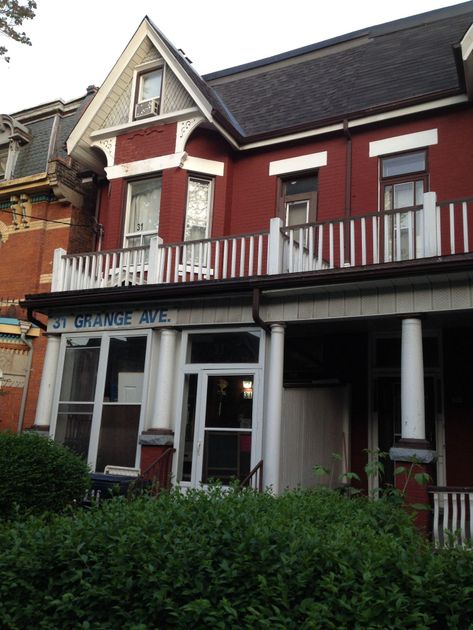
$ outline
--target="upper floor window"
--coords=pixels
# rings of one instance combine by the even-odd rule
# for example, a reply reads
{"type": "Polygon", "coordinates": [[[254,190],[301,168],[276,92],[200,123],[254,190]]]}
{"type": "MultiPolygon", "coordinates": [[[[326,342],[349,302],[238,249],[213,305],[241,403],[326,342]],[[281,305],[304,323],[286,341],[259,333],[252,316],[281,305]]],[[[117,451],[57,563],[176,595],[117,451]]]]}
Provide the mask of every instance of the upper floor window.
{"type": "Polygon", "coordinates": [[[6,147],[0,147],[0,180],[6,179],[7,163],[9,150],[8,146],[4,146],[6,147]]]}
{"type": "Polygon", "coordinates": [[[162,182],[161,177],[151,178],[130,182],[128,186],[127,206],[125,222],[124,239],[124,247],[130,247],[144,245],[148,245],[152,236],[156,236],[158,232],[161,194],[162,182]]]}
{"type": "Polygon", "coordinates": [[[314,221],[316,216],[317,186],[317,174],[308,174],[296,175],[286,178],[281,181],[280,194],[279,213],[284,222],[288,226],[299,225],[314,221]]]}
{"type": "Polygon", "coordinates": [[[422,195],[427,189],[427,163],[426,150],[412,152],[381,158],[381,173],[383,210],[389,210],[411,207],[422,204],[422,195]]]}
{"type": "MultiPolygon", "coordinates": [[[[392,211],[411,208],[423,205],[423,194],[428,190],[427,155],[426,149],[389,156],[382,157],[380,167],[381,209],[385,211],[392,211]]],[[[418,211],[414,210],[403,212],[394,212],[386,215],[385,224],[385,260],[404,260],[415,258],[422,245],[422,229],[421,218],[418,211]]]]}
{"type": "Polygon", "coordinates": [[[140,73],[137,78],[136,99],[134,117],[138,119],[159,114],[163,77],[163,68],[160,68],[140,73]]]}
{"type": "Polygon", "coordinates": [[[186,214],[184,234],[184,240],[191,241],[205,239],[209,237],[212,205],[212,187],[213,181],[210,179],[192,176],[190,176],[188,184],[186,214]]]}

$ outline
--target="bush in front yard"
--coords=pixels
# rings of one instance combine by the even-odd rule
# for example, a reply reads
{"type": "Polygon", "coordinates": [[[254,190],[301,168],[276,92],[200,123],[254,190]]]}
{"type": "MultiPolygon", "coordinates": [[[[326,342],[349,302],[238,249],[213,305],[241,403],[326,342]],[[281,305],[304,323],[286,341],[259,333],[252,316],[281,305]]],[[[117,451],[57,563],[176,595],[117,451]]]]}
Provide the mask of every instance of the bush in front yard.
{"type": "Polygon", "coordinates": [[[54,517],[45,522],[35,518],[3,524],[0,534],[0,628],[87,628],[144,630],[158,628],[240,628],[301,629],[467,628],[473,617],[473,559],[470,553],[453,552],[433,554],[431,548],[412,528],[406,514],[382,501],[370,502],[360,498],[350,500],[330,492],[292,492],[279,497],[249,492],[225,494],[217,489],[209,493],[199,492],[162,494],[156,499],[143,497],[130,502],[116,498],[95,509],[54,517]]]}
{"type": "Polygon", "coordinates": [[[0,518],[8,518],[20,511],[22,514],[26,511],[34,513],[59,512],[76,500],[81,500],[90,484],[87,463],[68,449],[46,438],[33,433],[24,433],[19,435],[11,433],[0,433],[0,518]]]}

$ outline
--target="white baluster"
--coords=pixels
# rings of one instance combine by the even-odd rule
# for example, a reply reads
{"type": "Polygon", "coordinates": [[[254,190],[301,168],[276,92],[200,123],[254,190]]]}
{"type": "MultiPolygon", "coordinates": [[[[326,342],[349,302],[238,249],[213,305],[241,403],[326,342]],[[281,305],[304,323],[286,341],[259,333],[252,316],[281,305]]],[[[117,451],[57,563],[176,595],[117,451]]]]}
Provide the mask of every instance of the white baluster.
{"type": "Polygon", "coordinates": [[[308,270],[312,272],[315,268],[314,261],[314,234],[315,226],[310,226],[308,229],[308,270]]]}
{"type": "Polygon", "coordinates": [[[355,224],[354,219],[350,220],[350,263],[353,268],[355,265],[356,258],[355,253],[356,255],[355,246],[355,224]]]}
{"type": "Polygon", "coordinates": [[[449,207],[449,212],[450,234],[450,252],[451,254],[455,254],[455,227],[454,204],[450,202],[449,207]]]}
{"type": "Polygon", "coordinates": [[[318,248],[316,269],[318,270],[322,269],[323,259],[323,245],[324,231],[323,224],[320,224],[318,230],[318,248]]]}
{"type": "Polygon", "coordinates": [[[293,229],[290,229],[289,234],[289,248],[288,265],[288,269],[289,273],[295,272],[294,271],[294,233],[293,229]]]}
{"type": "Polygon", "coordinates": [[[330,223],[329,226],[329,268],[332,269],[334,268],[334,240],[333,223],[330,223]]]}
{"type": "Polygon", "coordinates": [[[245,259],[246,251],[246,241],[244,237],[243,236],[240,240],[240,277],[244,276],[245,259]]]}
{"type": "Polygon", "coordinates": [[[227,278],[228,266],[228,240],[226,239],[224,240],[223,257],[223,261],[222,278],[225,279],[227,278]]]}
{"type": "Polygon", "coordinates": [[[339,225],[339,263],[340,267],[344,267],[345,262],[344,243],[344,224],[345,223],[341,222],[337,225],[339,225]]]}
{"type": "Polygon", "coordinates": [[[379,261],[379,257],[378,238],[378,221],[377,217],[372,217],[372,230],[373,252],[373,263],[378,265],[379,261]]]}
{"type": "Polygon", "coordinates": [[[199,242],[198,250],[198,281],[202,280],[203,254],[203,246],[202,242],[199,242]]]}
{"type": "Polygon", "coordinates": [[[232,246],[231,265],[231,278],[235,278],[236,276],[236,240],[234,237],[231,242],[232,242],[232,246]]]}
{"type": "Polygon", "coordinates": [[[220,241],[218,240],[216,241],[215,242],[215,252],[214,273],[214,278],[219,280],[220,276],[220,241]]]}
{"type": "Polygon", "coordinates": [[[466,254],[469,250],[469,244],[468,225],[467,204],[468,203],[464,201],[462,204],[463,229],[464,251],[466,254]]]}
{"type": "Polygon", "coordinates": [[[258,238],[258,251],[257,270],[257,274],[258,276],[262,274],[263,252],[263,235],[260,234],[258,238]]]}
{"type": "Polygon", "coordinates": [[[248,272],[248,276],[253,276],[254,258],[254,237],[255,236],[251,235],[249,241],[249,253],[248,272]]]}

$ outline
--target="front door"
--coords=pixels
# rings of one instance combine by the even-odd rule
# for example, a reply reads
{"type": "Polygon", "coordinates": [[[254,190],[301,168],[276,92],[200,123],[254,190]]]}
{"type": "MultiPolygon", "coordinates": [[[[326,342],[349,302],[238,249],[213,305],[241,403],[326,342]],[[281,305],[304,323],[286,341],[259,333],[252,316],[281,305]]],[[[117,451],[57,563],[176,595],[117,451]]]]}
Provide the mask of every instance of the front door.
{"type": "Polygon", "coordinates": [[[187,376],[184,407],[185,439],[181,472],[181,481],[188,482],[193,486],[198,486],[216,481],[226,485],[244,480],[257,459],[256,435],[259,398],[259,370],[243,369],[241,370],[205,370],[187,376]]]}

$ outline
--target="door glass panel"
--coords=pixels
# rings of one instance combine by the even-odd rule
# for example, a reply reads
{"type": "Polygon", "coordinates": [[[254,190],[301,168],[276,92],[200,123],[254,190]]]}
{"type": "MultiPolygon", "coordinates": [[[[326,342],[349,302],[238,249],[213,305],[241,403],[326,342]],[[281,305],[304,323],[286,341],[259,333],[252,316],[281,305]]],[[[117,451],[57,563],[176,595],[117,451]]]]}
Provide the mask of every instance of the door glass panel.
{"type": "Polygon", "coordinates": [[[393,188],[394,190],[394,209],[399,208],[411,207],[416,204],[414,204],[414,182],[403,182],[405,183],[395,184],[393,188]]]}
{"type": "Polygon", "coordinates": [[[286,208],[286,225],[291,226],[304,224],[308,222],[308,211],[309,201],[298,201],[296,202],[291,202],[287,203],[286,208]]]}
{"type": "Polygon", "coordinates": [[[61,401],[93,401],[95,394],[96,379],[101,340],[98,338],[68,338],[66,347],[62,380],[60,398],[61,401]]]}
{"type": "Polygon", "coordinates": [[[101,339],[96,337],[78,337],[76,338],[67,338],[62,377],[55,434],[55,440],[67,446],[85,459],[88,455],[98,367],[101,339]]]}
{"type": "Polygon", "coordinates": [[[106,465],[134,467],[136,454],[141,405],[136,405],[104,404],[102,413],[95,472],[103,472],[106,465]]]}
{"type": "Polygon", "coordinates": [[[86,459],[88,454],[93,408],[93,404],[84,404],[70,403],[68,404],[59,404],[55,436],[56,441],[68,447],[76,453],[86,459]]]}
{"type": "Polygon", "coordinates": [[[106,378],[104,392],[102,413],[97,454],[96,471],[101,473],[106,465],[113,465],[134,467],[135,463],[143,387],[145,358],[147,338],[143,336],[117,336],[110,339],[106,378]]]}
{"type": "Polygon", "coordinates": [[[227,484],[233,479],[242,480],[249,473],[251,460],[251,435],[253,408],[254,374],[230,375],[209,376],[207,390],[202,480],[205,484],[213,478],[227,484]]]}
{"type": "Polygon", "coordinates": [[[217,333],[211,334],[193,334],[189,336],[188,353],[188,362],[193,363],[257,363],[259,359],[259,353],[260,335],[259,331],[249,332],[217,333]]]}
{"type": "Polygon", "coordinates": [[[110,338],[107,373],[104,392],[104,402],[141,403],[143,386],[145,356],[146,352],[146,337],[141,336],[125,337],[116,337],[110,338]]]}
{"type": "Polygon", "coordinates": [[[183,481],[191,482],[193,457],[195,427],[196,405],[198,374],[191,374],[186,376],[185,385],[183,417],[184,425],[184,448],[181,472],[179,478],[183,481]]]}

